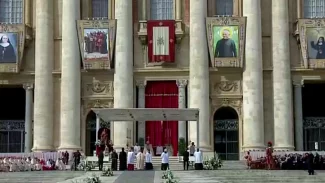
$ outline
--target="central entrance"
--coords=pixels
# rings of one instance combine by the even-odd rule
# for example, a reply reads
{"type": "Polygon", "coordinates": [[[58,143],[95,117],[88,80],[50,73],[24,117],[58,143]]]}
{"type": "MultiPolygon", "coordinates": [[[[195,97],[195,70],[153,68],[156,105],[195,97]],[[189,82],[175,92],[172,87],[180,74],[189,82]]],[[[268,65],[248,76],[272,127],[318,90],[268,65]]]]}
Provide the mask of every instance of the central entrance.
{"type": "Polygon", "coordinates": [[[319,151],[325,151],[325,108],[321,105],[325,103],[325,83],[306,83],[302,89],[303,111],[304,125],[303,123],[304,129],[304,151],[315,151],[317,146],[319,151]]]}
{"type": "Polygon", "coordinates": [[[215,152],[219,155],[221,159],[226,160],[239,160],[239,135],[238,126],[239,126],[237,113],[233,108],[229,107],[222,107],[215,112],[214,117],[214,148],[215,152]]]}
{"type": "Polygon", "coordinates": [[[0,96],[1,100],[0,111],[0,153],[17,153],[24,152],[24,142],[25,120],[24,122],[25,116],[25,89],[21,86],[10,86],[6,85],[4,86],[0,86],[0,96]]]}

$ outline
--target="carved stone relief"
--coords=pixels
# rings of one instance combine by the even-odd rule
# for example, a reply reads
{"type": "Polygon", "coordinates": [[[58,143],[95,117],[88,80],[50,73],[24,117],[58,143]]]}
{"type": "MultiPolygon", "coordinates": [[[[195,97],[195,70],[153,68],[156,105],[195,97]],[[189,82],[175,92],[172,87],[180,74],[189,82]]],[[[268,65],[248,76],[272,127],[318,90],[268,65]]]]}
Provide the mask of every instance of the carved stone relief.
{"type": "Polygon", "coordinates": [[[90,109],[93,108],[113,108],[113,99],[90,99],[88,100],[84,100],[83,103],[84,110],[84,114],[87,114],[90,109]]]}
{"type": "Polygon", "coordinates": [[[111,81],[107,82],[93,81],[93,83],[86,84],[85,91],[85,95],[88,96],[100,95],[101,96],[113,96],[113,82],[111,81]]]}
{"type": "Polygon", "coordinates": [[[220,98],[216,99],[213,99],[212,102],[212,108],[214,113],[218,108],[225,107],[231,107],[235,109],[237,111],[238,115],[241,115],[242,105],[242,99],[240,98],[220,98]]]}
{"type": "Polygon", "coordinates": [[[212,95],[221,94],[232,94],[237,93],[235,94],[240,94],[241,82],[239,81],[221,81],[213,85],[213,88],[212,95]]]}

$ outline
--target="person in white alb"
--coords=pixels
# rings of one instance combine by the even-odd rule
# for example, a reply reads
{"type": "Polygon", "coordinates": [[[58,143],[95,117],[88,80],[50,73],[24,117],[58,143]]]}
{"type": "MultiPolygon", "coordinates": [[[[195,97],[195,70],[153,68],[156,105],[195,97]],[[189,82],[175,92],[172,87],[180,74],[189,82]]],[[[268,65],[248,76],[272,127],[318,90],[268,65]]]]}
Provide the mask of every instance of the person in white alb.
{"type": "Polygon", "coordinates": [[[136,156],[136,169],[139,170],[143,170],[144,168],[144,164],[145,156],[142,151],[142,149],[141,149],[136,156]]]}
{"type": "Polygon", "coordinates": [[[164,149],[164,151],[161,155],[162,161],[161,166],[161,170],[165,170],[169,169],[169,156],[167,150],[168,149],[164,149]]]}
{"type": "Polygon", "coordinates": [[[132,171],[134,170],[134,163],[136,159],[136,158],[133,147],[132,146],[129,152],[128,151],[127,160],[127,170],[132,171]]]}
{"type": "Polygon", "coordinates": [[[134,152],[136,156],[140,151],[141,149],[141,147],[136,143],[134,147],[134,152]]]}
{"type": "Polygon", "coordinates": [[[201,151],[200,151],[198,147],[197,150],[194,154],[195,160],[195,170],[203,170],[203,155],[201,151]]]}
{"type": "Polygon", "coordinates": [[[153,169],[152,162],[152,156],[150,151],[149,149],[146,153],[145,158],[145,169],[148,170],[152,170],[153,169]]]}

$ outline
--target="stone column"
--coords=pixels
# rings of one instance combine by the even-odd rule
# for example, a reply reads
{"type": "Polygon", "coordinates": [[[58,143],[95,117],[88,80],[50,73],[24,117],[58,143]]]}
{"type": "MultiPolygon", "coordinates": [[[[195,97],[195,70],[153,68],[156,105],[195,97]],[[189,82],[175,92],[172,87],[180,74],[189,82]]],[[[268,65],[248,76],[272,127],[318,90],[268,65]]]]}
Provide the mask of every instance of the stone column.
{"type": "MultiPolygon", "coordinates": [[[[186,108],[186,92],[187,80],[176,80],[179,92],[178,95],[178,106],[181,110],[182,109],[186,108]]],[[[186,142],[186,121],[178,121],[178,138],[184,138],[186,142]]]]}
{"type": "Polygon", "coordinates": [[[182,18],[182,0],[175,0],[176,6],[175,12],[176,10],[175,15],[175,19],[177,20],[181,20],[182,18]]]}
{"type": "Polygon", "coordinates": [[[247,26],[246,37],[245,60],[245,68],[243,74],[243,142],[243,148],[247,150],[254,149],[264,149],[264,132],[263,99],[263,78],[262,55],[262,43],[261,20],[261,6],[260,0],[243,0],[243,16],[247,18],[247,26]]]}
{"type": "Polygon", "coordinates": [[[295,113],[294,111],[295,123],[295,150],[298,151],[302,151],[304,150],[303,143],[304,142],[303,135],[303,117],[302,98],[302,89],[303,83],[301,82],[294,83],[294,102],[295,108],[294,106],[295,113]]]}
{"type": "Polygon", "coordinates": [[[141,20],[147,20],[147,0],[141,0],[141,20]]]}
{"type": "MultiPolygon", "coordinates": [[[[210,137],[210,120],[209,89],[209,69],[208,50],[207,45],[206,32],[202,30],[205,26],[205,19],[207,15],[207,0],[190,0],[190,42],[190,64],[189,68],[190,72],[189,77],[190,82],[189,85],[190,100],[189,104],[190,108],[198,108],[200,111],[199,121],[200,123],[200,129],[199,133],[200,147],[204,150],[211,150],[210,137]]],[[[196,122],[190,122],[189,127],[190,136],[189,140],[190,140],[196,143],[197,139],[197,130],[196,122]]]]}
{"type": "Polygon", "coordinates": [[[25,103],[25,143],[25,148],[24,152],[26,153],[30,153],[32,148],[32,137],[33,139],[32,130],[33,110],[33,85],[31,84],[24,84],[23,86],[26,92],[25,103]]]}
{"type": "MultiPolygon", "coordinates": [[[[136,107],[141,108],[145,108],[145,92],[146,82],[144,81],[136,81],[136,84],[138,88],[138,106],[136,107]]],[[[146,141],[145,133],[146,129],[145,130],[146,125],[144,124],[147,122],[143,121],[138,121],[138,136],[139,138],[143,138],[144,142],[146,141]]],[[[139,139],[136,140],[139,141],[139,139]]]]}
{"type": "Polygon", "coordinates": [[[274,148],[278,150],[294,150],[293,129],[292,87],[291,80],[290,61],[289,36],[282,36],[285,35],[290,35],[289,29],[288,0],[272,0],[272,37],[273,71],[273,95],[274,117],[274,148]]]}
{"type": "Polygon", "coordinates": [[[35,95],[37,97],[34,103],[34,136],[33,151],[49,151],[53,150],[53,83],[53,76],[52,76],[54,56],[54,44],[53,33],[54,27],[53,18],[54,20],[53,11],[53,0],[36,0],[35,3],[36,7],[35,40],[35,95]]]}
{"type": "Polygon", "coordinates": [[[99,135],[98,135],[100,127],[100,118],[96,113],[96,140],[99,140],[99,136],[98,138],[99,135]]]}
{"type": "MultiPolygon", "coordinates": [[[[133,34],[132,1],[128,0],[119,0],[115,2],[115,19],[117,19],[116,45],[115,52],[115,62],[114,87],[114,108],[133,108],[133,82],[133,34]]],[[[133,142],[133,121],[123,122],[118,121],[113,123],[114,127],[114,145],[119,149],[126,146],[127,142],[128,130],[131,138],[129,142],[133,142]]]]}
{"type": "Polygon", "coordinates": [[[76,150],[81,149],[80,133],[81,127],[80,111],[81,101],[80,90],[81,86],[80,65],[81,60],[76,27],[76,20],[80,20],[80,0],[68,1],[62,1],[62,45],[61,78],[61,108],[60,143],[59,150],[76,150]]]}

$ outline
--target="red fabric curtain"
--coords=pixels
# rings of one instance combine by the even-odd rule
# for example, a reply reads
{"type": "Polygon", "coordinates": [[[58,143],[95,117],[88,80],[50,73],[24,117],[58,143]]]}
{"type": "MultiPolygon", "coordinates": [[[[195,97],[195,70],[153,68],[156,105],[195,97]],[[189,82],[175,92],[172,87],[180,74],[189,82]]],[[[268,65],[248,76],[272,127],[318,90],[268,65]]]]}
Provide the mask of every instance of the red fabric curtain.
{"type": "MultiPolygon", "coordinates": [[[[145,105],[146,108],[178,108],[178,88],[175,81],[149,81],[146,86],[146,90],[145,105]]],[[[164,146],[167,144],[172,144],[174,152],[173,156],[177,155],[178,149],[178,121],[168,121],[160,122],[146,121],[146,135],[147,139],[154,147],[159,146],[164,146]]]]}

